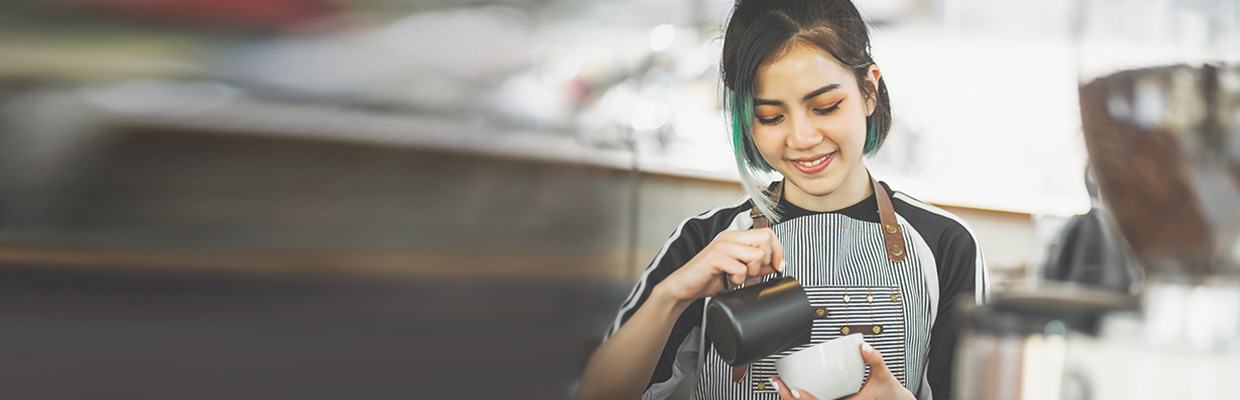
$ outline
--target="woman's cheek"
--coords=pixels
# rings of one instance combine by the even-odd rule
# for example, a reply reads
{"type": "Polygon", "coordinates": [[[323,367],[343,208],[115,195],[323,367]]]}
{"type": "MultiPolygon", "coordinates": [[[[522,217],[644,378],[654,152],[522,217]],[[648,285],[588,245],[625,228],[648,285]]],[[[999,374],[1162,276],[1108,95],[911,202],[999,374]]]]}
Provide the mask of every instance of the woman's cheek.
{"type": "Polygon", "coordinates": [[[770,127],[766,127],[756,124],[753,133],[753,138],[756,146],[764,159],[770,163],[772,156],[778,156],[779,144],[778,131],[770,127]]]}

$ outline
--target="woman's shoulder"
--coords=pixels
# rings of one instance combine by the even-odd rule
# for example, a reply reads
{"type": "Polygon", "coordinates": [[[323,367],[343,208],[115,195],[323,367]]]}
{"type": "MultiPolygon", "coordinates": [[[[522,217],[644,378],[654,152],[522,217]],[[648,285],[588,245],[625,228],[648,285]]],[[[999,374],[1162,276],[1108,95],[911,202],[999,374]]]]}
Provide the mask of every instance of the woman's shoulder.
{"type": "Polygon", "coordinates": [[[968,222],[962,218],[948,211],[934,205],[922,201],[901,191],[894,191],[892,197],[893,209],[931,243],[942,242],[957,242],[964,241],[976,243],[977,238],[968,222]]]}
{"type": "Polygon", "coordinates": [[[896,192],[892,199],[894,208],[909,224],[916,233],[915,240],[919,236],[934,256],[940,287],[952,287],[959,291],[973,291],[978,304],[982,304],[989,295],[989,280],[981,246],[974,231],[964,219],[952,213],[903,193],[896,192]]]}
{"type": "Polygon", "coordinates": [[[748,229],[752,224],[752,220],[749,216],[749,211],[752,207],[747,197],[730,204],[716,207],[682,220],[667,238],[656,255],[649,268],[664,271],[663,276],[678,268],[694,256],[717,236],[724,231],[748,229]]]}
{"type": "Polygon", "coordinates": [[[730,230],[743,230],[752,227],[752,220],[748,215],[754,205],[747,195],[732,203],[715,207],[685,219],[679,225],[676,231],[685,231],[703,235],[709,235],[711,239],[718,234],[730,230]]]}

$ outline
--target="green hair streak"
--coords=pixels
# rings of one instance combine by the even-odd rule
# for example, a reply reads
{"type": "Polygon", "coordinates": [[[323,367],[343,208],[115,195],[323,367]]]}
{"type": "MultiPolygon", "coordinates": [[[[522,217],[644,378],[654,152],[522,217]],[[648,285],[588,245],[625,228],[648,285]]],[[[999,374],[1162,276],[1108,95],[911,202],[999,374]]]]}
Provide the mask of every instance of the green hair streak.
{"type": "Polygon", "coordinates": [[[751,94],[742,91],[734,90],[729,92],[729,100],[732,123],[732,141],[734,153],[738,166],[743,169],[748,168],[753,168],[763,172],[770,172],[774,169],[757,153],[756,145],[754,149],[747,149],[746,143],[752,143],[753,106],[751,94]]]}
{"type": "Polygon", "coordinates": [[[872,121],[873,116],[867,117],[866,124],[867,125],[866,138],[863,150],[863,154],[872,158],[877,152],[879,147],[875,125],[872,121]]]}

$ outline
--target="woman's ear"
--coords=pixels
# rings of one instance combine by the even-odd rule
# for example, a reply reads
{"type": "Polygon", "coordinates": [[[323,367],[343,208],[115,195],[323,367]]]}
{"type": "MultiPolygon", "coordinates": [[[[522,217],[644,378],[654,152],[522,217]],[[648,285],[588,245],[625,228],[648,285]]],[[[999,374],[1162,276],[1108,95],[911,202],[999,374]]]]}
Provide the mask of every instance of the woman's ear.
{"type": "Polygon", "coordinates": [[[881,79],[881,72],[876,64],[871,64],[866,71],[865,81],[868,88],[866,91],[867,116],[872,115],[876,108],[878,101],[879,91],[878,93],[879,82],[881,79]]]}

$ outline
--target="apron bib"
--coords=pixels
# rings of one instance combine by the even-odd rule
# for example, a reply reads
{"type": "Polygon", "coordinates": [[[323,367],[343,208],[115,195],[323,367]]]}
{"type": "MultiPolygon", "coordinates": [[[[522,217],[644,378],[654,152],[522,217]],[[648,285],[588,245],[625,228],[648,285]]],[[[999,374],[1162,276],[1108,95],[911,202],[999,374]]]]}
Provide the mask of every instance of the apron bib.
{"type": "MultiPolygon", "coordinates": [[[[915,239],[907,235],[906,221],[894,217],[885,190],[875,182],[876,197],[880,197],[880,208],[891,214],[878,223],[858,220],[834,213],[816,214],[781,222],[771,226],[785,248],[786,269],[783,274],[797,279],[807,291],[814,317],[810,344],[772,355],[743,368],[734,368],[724,362],[711,344],[707,343],[694,397],[698,399],[779,399],[778,394],[769,383],[769,378],[775,375],[774,361],[809,346],[849,334],[861,333],[865,341],[881,351],[888,367],[901,383],[915,393],[920,384],[928,348],[933,305],[919,256],[916,251],[904,252],[903,246],[915,239]],[[898,236],[900,241],[893,241],[891,236],[898,236]],[[884,208],[881,200],[888,200],[884,208]]],[[[765,218],[755,212],[755,227],[762,227],[765,218]]]]}

